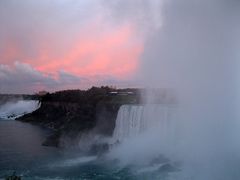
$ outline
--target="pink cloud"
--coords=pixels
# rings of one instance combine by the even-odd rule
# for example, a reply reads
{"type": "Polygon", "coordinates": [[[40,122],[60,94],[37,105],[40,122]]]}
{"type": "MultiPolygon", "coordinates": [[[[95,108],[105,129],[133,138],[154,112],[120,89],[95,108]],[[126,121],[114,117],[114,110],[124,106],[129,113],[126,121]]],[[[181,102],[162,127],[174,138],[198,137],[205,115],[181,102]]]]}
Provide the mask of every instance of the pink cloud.
{"type": "Polygon", "coordinates": [[[17,42],[14,40],[7,42],[2,49],[1,62],[9,64],[17,60],[30,64],[39,71],[46,73],[51,73],[56,74],[57,71],[62,70],[75,75],[87,76],[98,75],[98,74],[116,76],[114,77],[125,78],[134,73],[138,65],[139,57],[143,50],[143,45],[141,40],[137,39],[136,33],[134,27],[129,24],[124,24],[117,27],[102,27],[101,23],[99,22],[80,31],[78,35],[71,41],[65,44],[65,36],[62,41],[55,41],[56,36],[49,36],[49,39],[44,39],[47,37],[37,38],[33,37],[34,42],[30,43],[34,45],[34,53],[28,53],[32,50],[21,48],[22,44],[17,42]],[[100,28],[104,31],[97,32],[100,28]],[[60,45],[57,43],[63,43],[60,45]]]}
{"type": "MultiPolygon", "coordinates": [[[[1,12],[5,15],[0,17],[0,23],[2,26],[0,33],[0,65],[6,65],[14,71],[18,72],[15,63],[17,61],[21,64],[27,65],[46,78],[57,82],[66,74],[70,75],[68,77],[86,78],[94,85],[104,81],[109,78],[116,80],[127,80],[131,78],[138,68],[140,56],[143,51],[143,37],[139,35],[139,32],[134,23],[130,21],[114,22],[107,16],[106,9],[99,9],[95,6],[91,2],[83,4],[79,2],[69,3],[65,2],[69,9],[62,13],[62,5],[55,1],[56,6],[49,8],[50,4],[48,2],[42,3],[41,2],[35,3],[25,2],[26,4],[19,3],[18,6],[10,3],[6,5],[15,10],[11,13],[6,11],[4,7],[0,7],[1,12]],[[83,8],[83,5],[89,9],[86,12],[77,10],[83,8]],[[78,8],[73,8],[76,4],[78,8]],[[28,6],[27,10],[24,5],[28,6]]],[[[62,82],[62,89],[72,86],[62,82]]],[[[43,81],[34,84],[39,87],[43,81]]],[[[80,88],[84,87],[81,83],[77,86],[80,88]]],[[[12,77],[15,74],[11,73],[12,77]]],[[[5,82],[11,82],[6,80],[5,82]]]]}

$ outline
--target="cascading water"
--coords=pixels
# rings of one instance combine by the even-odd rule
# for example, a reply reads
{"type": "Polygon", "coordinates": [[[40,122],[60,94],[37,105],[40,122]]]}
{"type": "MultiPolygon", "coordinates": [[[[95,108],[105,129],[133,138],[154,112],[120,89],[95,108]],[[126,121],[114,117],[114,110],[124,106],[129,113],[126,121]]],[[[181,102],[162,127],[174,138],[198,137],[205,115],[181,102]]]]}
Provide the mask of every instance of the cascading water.
{"type": "Polygon", "coordinates": [[[181,124],[176,117],[177,113],[177,104],[145,104],[143,105],[122,105],[119,110],[116,121],[116,123],[111,143],[114,144],[113,145],[109,154],[109,158],[118,159],[123,166],[131,164],[136,165],[147,165],[153,161],[161,156],[167,157],[167,158],[172,156],[179,141],[178,135],[181,128],[181,124]]]}
{"type": "MultiPolygon", "coordinates": [[[[131,165],[135,166],[135,171],[139,173],[145,173],[153,170],[158,174],[169,172],[169,177],[173,179],[205,179],[209,180],[216,179],[235,179],[240,175],[238,169],[239,156],[234,150],[233,145],[228,132],[229,125],[212,114],[206,114],[206,110],[201,104],[197,110],[195,105],[194,107],[182,108],[177,104],[173,105],[161,104],[146,104],[144,105],[124,105],[120,107],[117,117],[112,140],[113,145],[108,155],[112,159],[118,159],[121,166],[125,167],[131,165]],[[173,168],[176,173],[170,173],[173,168]],[[197,116],[194,112],[198,111],[197,116]]],[[[206,104],[206,108],[210,111],[215,109],[206,104]]]]}
{"type": "Polygon", "coordinates": [[[230,137],[228,131],[229,126],[223,121],[212,114],[207,114],[206,107],[210,112],[215,109],[206,104],[204,109],[203,105],[184,108],[178,106],[180,104],[146,104],[144,105],[124,105],[120,107],[117,117],[112,140],[113,145],[108,155],[112,159],[118,159],[121,166],[125,167],[133,164],[137,173],[146,173],[146,171],[154,171],[158,174],[169,172],[169,177],[173,179],[205,179],[209,180],[216,179],[234,179],[240,175],[238,172],[238,160],[239,156],[233,151],[232,142],[228,141],[230,137]],[[176,173],[170,173],[173,168],[176,173]],[[194,112],[198,111],[197,116],[194,112]],[[202,107],[199,109],[195,108],[202,107]]]}
{"type": "Polygon", "coordinates": [[[149,104],[147,105],[122,105],[120,108],[117,116],[115,128],[113,136],[113,140],[116,142],[121,142],[125,140],[123,139],[135,137],[142,133],[146,132],[149,129],[157,126],[161,137],[163,138],[167,136],[174,136],[174,133],[175,127],[172,127],[177,124],[173,122],[174,108],[176,108],[172,105],[153,104],[149,104]]]}
{"type": "Polygon", "coordinates": [[[30,113],[34,111],[40,107],[40,105],[39,101],[33,100],[19,100],[15,102],[8,102],[0,106],[0,119],[14,119],[28,113],[30,113]]]}
{"type": "MultiPolygon", "coordinates": [[[[144,87],[157,88],[170,88],[176,90],[178,101],[178,115],[172,120],[176,131],[176,139],[166,138],[167,146],[164,145],[164,138],[161,137],[160,128],[154,126],[144,133],[140,134],[134,138],[128,138],[117,148],[113,150],[112,156],[117,158],[128,164],[130,163],[134,164],[138,161],[145,162],[154,157],[158,153],[164,154],[173,161],[180,160],[182,165],[181,168],[182,173],[172,179],[223,180],[235,180],[240,178],[239,167],[240,162],[239,147],[239,90],[239,25],[238,21],[239,17],[239,1],[235,0],[194,0],[170,0],[164,2],[162,6],[159,10],[161,14],[162,26],[155,31],[151,31],[145,44],[144,52],[141,58],[141,63],[139,73],[143,81],[144,87]],[[175,147],[169,144],[167,143],[175,144],[175,147]]],[[[150,121],[157,118],[161,119],[157,112],[149,116],[146,120],[150,121]]],[[[170,128],[166,128],[166,131],[173,130],[170,128]]]]}

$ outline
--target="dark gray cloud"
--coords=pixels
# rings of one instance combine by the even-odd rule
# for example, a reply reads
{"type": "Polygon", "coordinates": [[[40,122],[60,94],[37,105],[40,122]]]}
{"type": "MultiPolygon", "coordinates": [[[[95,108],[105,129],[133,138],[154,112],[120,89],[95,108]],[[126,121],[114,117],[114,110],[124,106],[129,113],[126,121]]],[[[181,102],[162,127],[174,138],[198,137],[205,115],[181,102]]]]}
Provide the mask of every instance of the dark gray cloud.
{"type": "Polygon", "coordinates": [[[44,74],[38,71],[28,64],[23,63],[16,61],[13,67],[6,65],[0,65],[0,93],[24,93],[22,94],[28,93],[33,94],[31,93],[36,93],[42,90],[46,90],[51,92],[59,90],[72,89],[80,89],[78,88],[85,89],[89,88],[92,86],[104,86],[108,85],[109,86],[118,85],[118,87],[130,87],[135,86],[136,82],[132,80],[123,81],[125,80],[120,80],[112,76],[103,75],[83,77],[76,76],[72,74],[63,71],[59,71],[56,77],[50,74],[44,74]]]}
{"type": "Polygon", "coordinates": [[[40,90],[49,90],[47,91],[59,90],[63,87],[68,88],[77,88],[79,84],[83,83],[87,84],[89,80],[85,79],[83,81],[80,77],[74,76],[64,72],[60,72],[58,73],[58,77],[54,77],[50,75],[46,75],[36,70],[32,67],[30,65],[19,62],[15,62],[13,67],[11,67],[7,65],[0,65],[0,93],[30,93],[37,92],[40,90]]]}

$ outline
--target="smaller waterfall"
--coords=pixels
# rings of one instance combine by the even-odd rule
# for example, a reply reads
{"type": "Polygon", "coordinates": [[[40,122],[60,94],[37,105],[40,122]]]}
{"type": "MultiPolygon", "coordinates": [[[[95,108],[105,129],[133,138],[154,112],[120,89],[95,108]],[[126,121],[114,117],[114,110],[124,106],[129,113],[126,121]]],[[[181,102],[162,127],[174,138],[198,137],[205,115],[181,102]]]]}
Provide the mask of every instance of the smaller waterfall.
{"type": "Polygon", "coordinates": [[[140,134],[151,128],[157,128],[157,130],[161,139],[169,139],[169,136],[173,138],[174,135],[175,137],[175,131],[176,123],[173,123],[174,109],[175,109],[173,105],[153,104],[149,104],[147,105],[124,105],[120,107],[117,117],[116,122],[115,128],[113,136],[113,142],[120,142],[124,141],[124,139],[138,136],[140,134]]]}
{"type": "Polygon", "coordinates": [[[15,119],[19,117],[24,115],[25,114],[30,113],[34,111],[40,107],[40,105],[39,101],[33,100],[19,100],[15,102],[8,102],[0,106],[0,119],[15,119]]]}

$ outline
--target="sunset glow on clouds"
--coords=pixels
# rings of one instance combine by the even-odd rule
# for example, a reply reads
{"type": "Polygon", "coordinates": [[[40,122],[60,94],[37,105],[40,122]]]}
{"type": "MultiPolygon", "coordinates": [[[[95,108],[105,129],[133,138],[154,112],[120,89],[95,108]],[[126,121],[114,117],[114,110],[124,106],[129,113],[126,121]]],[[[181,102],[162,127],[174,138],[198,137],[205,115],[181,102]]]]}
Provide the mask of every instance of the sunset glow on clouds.
{"type": "MultiPolygon", "coordinates": [[[[38,57],[36,57],[37,61],[33,63],[39,71],[44,72],[55,72],[60,69],[64,70],[75,75],[85,76],[101,74],[106,75],[112,75],[117,77],[122,78],[129,75],[136,69],[138,61],[139,56],[142,50],[142,44],[134,38],[134,30],[131,26],[127,25],[123,25],[117,29],[112,29],[106,32],[93,32],[101,28],[96,26],[91,30],[87,32],[82,32],[69,46],[64,48],[59,57],[57,53],[55,54],[51,54],[55,50],[50,46],[46,45],[46,48],[42,47],[43,51],[44,52],[40,52],[38,57]]],[[[30,59],[26,62],[31,63],[33,60],[30,59]]]]}
{"type": "Polygon", "coordinates": [[[28,92],[34,92],[45,89],[52,91],[69,88],[85,88],[92,85],[118,85],[121,81],[125,81],[133,76],[138,67],[140,57],[143,50],[143,40],[134,23],[130,21],[112,22],[107,18],[107,14],[103,8],[99,3],[91,3],[72,1],[53,1],[50,3],[46,1],[38,2],[25,0],[22,4],[15,0],[0,2],[0,23],[3,27],[0,31],[0,92],[15,92],[19,93],[28,92]]]}
{"type": "Polygon", "coordinates": [[[134,38],[134,29],[129,25],[123,25],[116,29],[112,29],[105,32],[93,32],[101,28],[97,27],[93,27],[94,30],[91,30],[87,32],[80,32],[79,36],[67,45],[63,45],[62,49],[59,48],[51,38],[39,40],[41,42],[35,42],[35,47],[37,52],[33,55],[29,54],[28,49],[25,50],[21,49],[21,44],[17,44],[16,42],[7,42],[5,48],[4,46],[1,56],[2,62],[11,65],[17,60],[21,60],[21,62],[27,63],[34,67],[37,70],[46,74],[54,74],[61,70],[66,71],[74,75],[85,76],[100,75],[110,75],[121,78],[131,75],[137,67],[138,60],[143,48],[143,47],[140,41],[134,38]]]}

